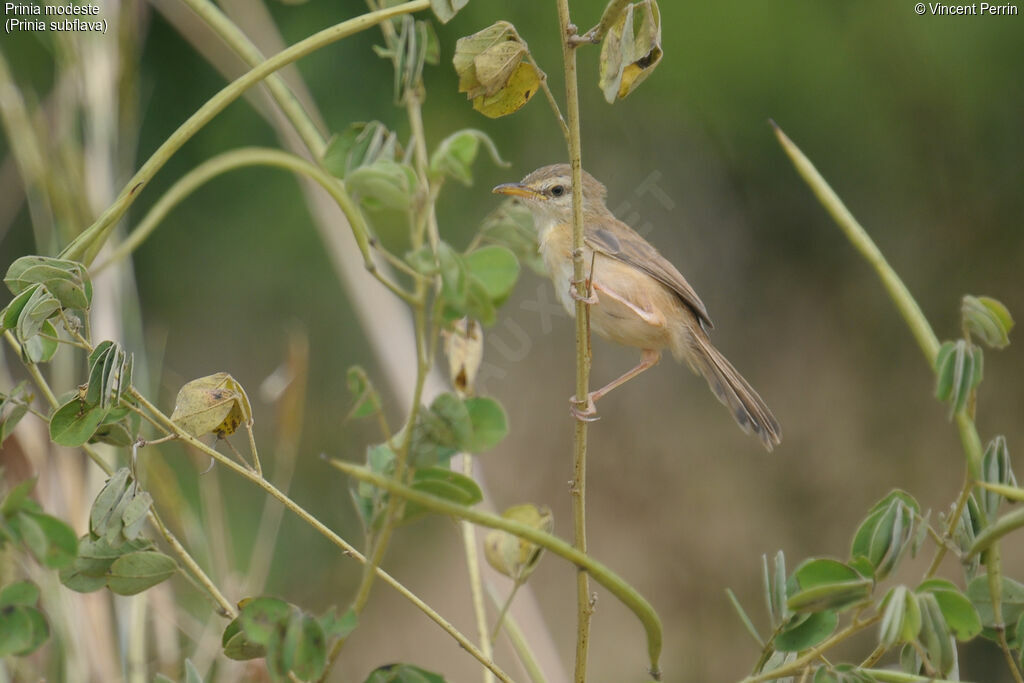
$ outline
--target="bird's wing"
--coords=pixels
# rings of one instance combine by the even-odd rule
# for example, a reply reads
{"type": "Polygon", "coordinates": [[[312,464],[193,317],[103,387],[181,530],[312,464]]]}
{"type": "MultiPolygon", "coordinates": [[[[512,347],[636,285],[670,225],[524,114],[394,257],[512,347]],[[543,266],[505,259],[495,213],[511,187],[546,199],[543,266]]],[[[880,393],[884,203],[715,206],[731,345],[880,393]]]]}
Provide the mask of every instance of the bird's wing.
{"type": "Polygon", "coordinates": [[[695,291],[678,270],[644,239],[621,221],[610,219],[600,227],[586,226],[585,239],[588,246],[598,252],[642,270],[675,292],[683,303],[693,311],[705,329],[714,327],[704,304],[695,291]]]}

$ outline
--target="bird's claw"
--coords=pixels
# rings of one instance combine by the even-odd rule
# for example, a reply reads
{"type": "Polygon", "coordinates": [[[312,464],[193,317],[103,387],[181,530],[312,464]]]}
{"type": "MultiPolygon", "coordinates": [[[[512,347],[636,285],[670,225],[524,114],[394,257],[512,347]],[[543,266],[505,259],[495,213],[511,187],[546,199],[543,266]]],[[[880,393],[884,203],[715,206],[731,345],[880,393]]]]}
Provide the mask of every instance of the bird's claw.
{"type": "Polygon", "coordinates": [[[599,301],[597,295],[591,290],[589,281],[586,281],[587,290],[591,292],[588,296],[581,296],[577,290],[577,282],[571,282],[569,286],[569,293],[571,298],[589,305],[596,305],[599,301]]]}
{"type": "Polygon", "coordinates": [[[595,403],[591,395],[587,395],[587,404],[584,409],[580,409],[578,405],[579,402],[574,395],[569,399],[570,405],[570,412],[576,420],[583,422],[595,422],[601,418],[597,414],[595,403]]]}

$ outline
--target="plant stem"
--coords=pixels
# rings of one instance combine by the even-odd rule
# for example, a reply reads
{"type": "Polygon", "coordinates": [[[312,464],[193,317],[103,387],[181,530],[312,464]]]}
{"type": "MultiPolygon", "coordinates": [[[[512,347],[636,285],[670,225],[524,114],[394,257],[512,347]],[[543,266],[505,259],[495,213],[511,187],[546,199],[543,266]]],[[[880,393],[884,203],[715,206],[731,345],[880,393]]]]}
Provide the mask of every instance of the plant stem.
{"type": "MultiPolygon", "coordinates": [[[[531,683],[548,683],[526,638],[513,615],[506,614],[503,624],[505,633],[509,638],[516,653],[522,665],[530,679],[531,683]]],[[[497,607],[500,603],[500,599],[494,586],[488,582],[487,589],[493,605],[497,607]]]]}
{"type": "Polygon", "coordinates": [[[324,188],[345,214],[364,260],[364,265],[371,274],[394,294],[408,303],[414,303],[413,295],[392,282],[377,269],[371,253],[369,228],[362,213],[347,192],[343,183],[320,167],[293,154],[272,148],[247,147],[229,151],[213,157],[186,173],[157,201],[132,233],[113,250],[107,260],[90,270],[95,274],[127,257],[144,242],[171,210],[197,189],[217,176],[232,170],[249,166],[267,166],[280,168],[311,178],[324,188]]]}
{"type": "Polygon", "coordinates": [[[117,222],[156,173],[182,145],[233,101],[240,97],[247,89],[281,68],[327,45],[364,30],[393,17],[430,8],[429,0],[410,0],[402,4],[366,14],[340,23],[318,32],[274,55],[228,85],[211,98],[169,136],[128,182],[117,198],[96,220],[93,224],[71,242],[61,253],[61,257],[90,263],[117,222]]]}
{"type": "MultiPolygon", "coordinates": [[[[519,588],[523,585],[523,581],[516,581],[508,595],[502,604],[495,622],[491,636],[492,640],[497,640],[502,628],[504,620],[519,588]]],[[[469,522],[462,523],[469,525],[469,522]]]]}
{"type": "MultiPolygon", "coordinates": [[[[576,32],[571,26],[568,0],[557,0],[558,13],[565,79],[568,137],[568,150],[572,175],[573,199],[573,277],[578,296],[575,307],[576,401],[582,411],[588,404],[590,359],[589,306],[583,301],[588,295],[586,279],[584,273],[584,240],[580,114],[575,49],[569,38],[576,32]]],[[[573,506],[574,546],[580,553],[587,553],[585,504],[586,482],[587,422],[577,419],[575,423],[573,473],[571,492],[573,506]]],[[[577,573],[577,632],[574,683],[585,683],[590,632],[590,621],[593,610],[588,575],[582,571],[577,573]]],[[[652,673],[657,678],[656,666],[652,673]]]]}
{"type": "Polygon", "coordinates": [[[652,676],[660,680],[658,662],[662,644],[662,633],[660,620],[649,602],[620,577],[605,565],[554,535],[504,517],[456,504],[436,496],[424,493],[398,483],[394,479],[377,474],[364,467],[331,458],[330,464],[351,477],[368,483],[439,514],[448,515],[490,528],[502,530],[540,546],[577,566],[582,572],[586,572],[635,614],[645,629],[652,676]]]}
{"type": "Polygon", "coordinates": [[[760,683],[779,679],[798,674],[805,666],[813,662],[829,649],[879,622],[882,618],[880,614],[863,621],[855,621],[817,646],[807,651],[801,656],[789,663],[766,672],[744,678],[740,683],[760,683]]]}
{"type": "MultiPolygon", "coordinates": [[[[324,138],[307,112],[281,76],[275,73],[266,77],[266,86],[314,158],[320,158],[326,146],[324,138]]],[[[182,0],[224,40],[241,59],[251,67],[255,67],[267,58],[241,29],[215,5],[207,0],[182,0]]]]}
{"type": "MultiPolygon", "coordinates": [[[[348,555],[362,563],[367,563],[366,558],[350,544],[269,482],[182,430],[154,405],[133,388],[130,394],[163,425],[178,436],[182,441],[213,458],[222,465],[258,486],[348,555]]],[[[463,634],[411,591],[379,567],[375,567],[375,574],[423,612],[449,634],[475,658],[492,671],[504,683],[511,683],[511,679],[489,659],[463,634]]]]}
{"type": "MultiPolygon", "coordinates": [[[[470,522],[464,521],[461,524],[462,538],[466,559],[467,570],[475,620],[481,650],[489,657],[493,657],[493,642],[497,637],[489,633],[486,610],[484,599],[475,528],[470,522]]],[[[472,478],[473,474],[473,462],[471,456],[467,454],[462,454],[462,470],[466,476],[472,478]]],[[[493,683],[493,678],[489,671],[484,670],[484,683],[493,683]]]]}

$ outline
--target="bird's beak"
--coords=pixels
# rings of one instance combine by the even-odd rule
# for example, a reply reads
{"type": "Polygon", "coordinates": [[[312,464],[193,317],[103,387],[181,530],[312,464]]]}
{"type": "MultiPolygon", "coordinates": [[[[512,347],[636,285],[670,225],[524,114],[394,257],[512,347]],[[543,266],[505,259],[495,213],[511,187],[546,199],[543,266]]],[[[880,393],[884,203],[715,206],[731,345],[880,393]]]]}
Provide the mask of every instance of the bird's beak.
{"type": "Polygon", "coordinates": [[[492,189],[492,193],[500,194],[529,199],[539,199],[544,196],[530,188],[519,183],[506,183],[497,186],[492,189]]]}

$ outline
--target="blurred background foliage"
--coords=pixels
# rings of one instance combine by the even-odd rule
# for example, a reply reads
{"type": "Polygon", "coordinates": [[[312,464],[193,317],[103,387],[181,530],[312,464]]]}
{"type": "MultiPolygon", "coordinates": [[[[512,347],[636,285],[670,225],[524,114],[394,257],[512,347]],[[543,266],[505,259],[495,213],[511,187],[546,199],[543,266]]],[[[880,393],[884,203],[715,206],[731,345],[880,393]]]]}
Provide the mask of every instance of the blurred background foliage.
{"type": "MultiPolygon", "coordinates": [[[[933,398],[933,374],[882,289],[793,171],[766,124],[772,117],[812,159],[900,272],[941,338],[955,336],[962,293],[995,295],[1019,318],[1024,315],[1024,78],[1024,17],[917,17],[910,2],[778,2],[663,3],[664,61],[630,98],[609,107],[597,87],[597,48],[580,50],[584,166],[609,187],[609,206],[672,259],[701,295],[716,324],[714,340],[769,402],[783,426],[783,445],[769,457],[738,431],[698,378],[668,362],[604,401],[590,438],[590,551],[631,581],[658,608],[667,629],[663,667],[671,680],[732,680],[748,672],[757,654],[723,595],[731,586],[746,605],[760,604],[760,556],[784,548],[792,564],[810,554],[845,555],[858,520],[891,487],[906,488],[928,508],[952,502],[961,484],[962,452],[945,407],[933,398]]],[[[134,256],[148,361],[160,369],[162,406],[190,378],[225,369],[253,389],[281,362],[291,329],[308,333],[312,373],[293,497],[351,539],[360,534],[344,481],[316,457],[320,452],[358,461],[376,434],[371,425],[340,423],[350,405],[343,370],[358,362],[380,376],[351,308],[330,266],[295,180],[279,171],[253,168],[219,177],[180,205],[134,256]]],[[[563,314],[538,315],[555,300],[548,281],[526,272],[487,338],[482,388],[508,408],[512,435],[482,460],[497,508],[530,500],[553,508],[556,532],[568,538],[571,425],[566,402],[574,380],[572,328],[563,314]]],[[[477,127],[495,139],[510,169],[480,161],[474,187],[449,184],[439,203],[442,237],[461,249],[497,201],[488,188],[565,158],[562,136],[542,97],[508,119],[484,120],[458,93],[450,60],[455,40],[503,18],[515,23],[560,98],[562,85],[555,4],[475,1],[439,31],[443,64],[428,68],[425,124],[430,147],[458,128],[477,127]]],[[[139,164],[225,81],[160,14],[142,7],[139,32],[139,164]]],[[[331,131],[374,118],[407,135],[405,113],[392,105],[392,65],[372,53],[380,32],[369,31],[323,49],[297,63],[331,131]]],[[[474,663],[392,593],[380,587],[339,668],[338,680],[350,680],[389,660],[412,661],[458,681],[476,679],[474,663]]],[[[430,519],[399,531],[386,566],[469,631],[471,622],[456,529],[447,520],[430,519]]],[[[267,590],[313,610],[349,600],[359,568],[294,519],[285,517],[267,590]]],[[[245,101],[238,101],[189,142],[156,177],[131,210],[132,225],[175,179],[215,153],[246,145],[276,145],[275,134],[245,101]]],[[[987,356],[978,419],[982,440],[1004,432],[1012,453],[1024,443],[1024,369],[1020,345],[987,356]]],[[[596,681],[641,680],[642,635],[625,609],[601,597],[593,624],[592,671],[596,681]]],[[[571,659],[574,628],[573,568],[549,558],[532,577],[565,662],[571,659]]],[[[51,35],[4,35],[2,48],[23,91],[43,101],[55,80],[51,35]]],[[[219,552],[248,558],[262,497],[254,488],[214,471],[229,521],[219,552]]],[[[301,3],[270,2],[269,10],[288,43],[365,10],[356,0],[311,0],[301,3]]],[[[37,250],[16,182],[0,190],[12,218],[0,228],[0,263],[37,250]]],[[[1005,669],[995,648],[979,644],[968,649],[962,669],[977,681],[997,681],[1005,669]]],[[[634,362],[633,353],[596,341],[593,383],[602,383],[634,362]]],[[[190,493],[204,464],[168,447],[161,452],[190,493]]],[[[597,22],[603,2],[575,0],[572,14],[582,29],[597,22]]],[[[1020,576],[1024,560],[1018,535],[1004,545],[1005,574],[1020,576]]],[[[273,443],[271,408],[255,402],[260,443],[273,443]]],[[[9,165],[10,141],[0,137],[0,160],[9,165]]],[[[384,229],[382,239],[401,254],[398,237],[384,229]]],[[[390,401],[395,423],[404,409],[390,401]]]]}

